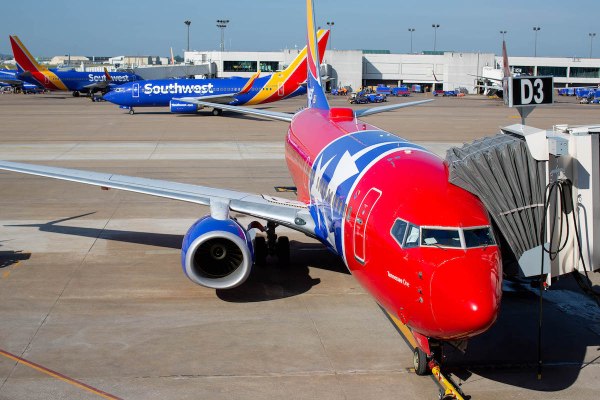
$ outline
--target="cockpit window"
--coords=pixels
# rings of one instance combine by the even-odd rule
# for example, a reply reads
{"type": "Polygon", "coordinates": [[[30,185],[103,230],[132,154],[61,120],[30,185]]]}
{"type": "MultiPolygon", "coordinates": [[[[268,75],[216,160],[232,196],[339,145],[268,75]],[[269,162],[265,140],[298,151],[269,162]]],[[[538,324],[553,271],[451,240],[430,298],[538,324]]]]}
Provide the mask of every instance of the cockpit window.
{"type": "Polygon", "coordinates": [[[421,244],[424,246],[431,246],[452,247],[461,248],[460,234],[458,229],[450,229],[428,228],[422,228],[422,239],[421,244]]]}
{"type": "Polygon", "coordinates": [[[407,222],[399,219],[397,219],[392,227],[391,233],[392,235],[396,240],[400,246],[403,246],[404,239],[408,224],[407,222]]]}
{"type": "Polygon", "coordinates": [[[420,231],[419,227],[411,224],[409,224],[405,242],[404,247],[409,248],[418,247],[419,245],[420,231]]]}
{"type": "Polygon", "coordinates": [[[468,228],[438,227],[421,227],[401,219],[396,219],[390,231],[391,235],[402,248],[430,247],[453,248],[461,248],[465,249],[479,247],[485,247],[497,244],[490,226],[484,226],[468,228]]]}
{"type": "Polygon", "coordinates": [[[464,233],[465,243],[467,248],[494,245],[495,241],[492,233],[490,227],[480,227],[482,228],[464,229],[464,233]]]}

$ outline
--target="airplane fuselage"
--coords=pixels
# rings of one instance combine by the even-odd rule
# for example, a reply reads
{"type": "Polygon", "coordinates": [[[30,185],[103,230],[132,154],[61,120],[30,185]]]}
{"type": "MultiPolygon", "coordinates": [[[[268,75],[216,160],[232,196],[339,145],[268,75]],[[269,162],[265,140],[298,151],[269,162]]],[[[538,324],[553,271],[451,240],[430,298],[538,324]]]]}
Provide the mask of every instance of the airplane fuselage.
{"type": "Polygon", "coordinates": [[[151,80],[122,85],[104,96],[104,100],[126,107],[167,107],[173,98],[186,97],[195,97],[200,99],[209,96],[222,95],[227,99],[224,103],[232,105],[246,105],[270,102],[306,93],[305,88],[291,85],[281,85],[271,82],[271,76],[266,76],[255,80],[253,85],[247,93],[239,93],[248,82],[248,78],[239,77],[218,79],[185,79],[151,80]]]}
{"type": "MultiPolygon", "coordinates": [[[[86,92],[90,90],[89,86],[95,84],[105,82],[107,79],[104,72],[81,72],[72,70],[64,71],[56,69],[49,69],[40,71],[22,72],[18,74],[18,78],[27,82],[40,85],[49,90],[60,90],[69,91],[86,92]]],[[[110,85],[119,85],[130,82],[141,80],[141,78],[135,74],[123,72],[113,72],[109,74],[111,78],[110,85]]]]}
{"type": "Polygon", "coordinates": [[[449,183],[447,167],[441,159],[422,147],[355,119],[350,109],[306,109],[295,116],[290,126],[286,142],[286,159],[298,192],[298,199],[308,204],[312,215],[317,224],[316,234],[319,239],[342,258],[349,269],[361,284],[384,308],[407,324],[413,331],[426,337],[444,340],[465,339],[486,330],[496,320],[501,296],[501,257],[490,227],[490,220],[482,203],[473,195],[449,183]]]}

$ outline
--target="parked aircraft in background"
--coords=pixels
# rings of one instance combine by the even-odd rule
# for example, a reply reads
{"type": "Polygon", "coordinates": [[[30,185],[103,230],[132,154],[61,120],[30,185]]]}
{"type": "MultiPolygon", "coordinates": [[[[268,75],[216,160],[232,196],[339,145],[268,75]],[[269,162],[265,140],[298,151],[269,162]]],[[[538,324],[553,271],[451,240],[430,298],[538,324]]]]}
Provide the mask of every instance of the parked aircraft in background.
{"type": "Polygon", "coordinates": [[[24,81],[17,78],[18,73],[16,70],[4,69],[0,69],[0,87],[11,87],[17,90],[21,91],[25,93],[34,92],[39,92],[44,90],[41,86],[35,85],[24,81]]]}
{"type": "Polygon", "coordinates": [[[173,182],[70,169],[0,161],[1,169],[141,193],[210,206],[210,213],[195,222],[184,237],[181,258],[184,272],[193,282],[210,288],[225,289],[236,287],[246,280],[254,263],[264,262],[267,254],[278,255],[283,262],[289,261],[289,240],[284,237],[277,238],[275,230],[278,225],[285,226],[317,239],[340,256],[361,285],[391,314],[410,328],[418,344],[415,350],[415,368],[418,374],[425,374],[432,361],[440,361],[440,343],[444,341],[461,342],[488,329],[497,318],[501,296],[502,274],[500,252],[493,235],[489,217],[479,198],[448,182],[448,169],[443,160],[426,149],[358,119],[364,116],[427,102],[419,101],[355,110],[348,108],[330,108],[320,81],[319,66],[319,49],[316,38],[312,0],[307,0],[308,45],[307,50],[307,108],[293,114],[205,102],[195,97],[181,100],[204,106],[215,107],[289,122],[285,150],[287,164],[297,188],[297,202],[270,196],[173,182]],[[267,221],[266,228],[256,221],[244,228],[232,215],[232,211],[267,221]],[[267,238],[256,236],[257,230],[265,230],[267,238]]]}
{"type": "MultiPolygon", "coordinates": [[[[191,79],[150,80],[125,84],[104,95],[104,99],[128,109],[132,115],[136,107],[158,106],[165,107],[169,106],[171,111],[175,113],[195,113],[198,109],[197,104],[172,101],[176,97],[192,97],[220,104],[241,105],[252,105],[272,102],[306,93],[306,89],[303,84],[306,79],[306,60],[307,52],[305,47],[285,70],[257,79],[248,87],[249,80],[245,78],[191,79]]],[[[329,34],[329,30],[319,30],[318,35],[318,43],[320,54],[324,54],[329,34]]],[[[219,106],[213,106],[213,115],[220,115],[222,110],[219,106]]]]}
{"type": "Polygon", "coordinates": [[[72,91],[75,98],[81,93],[107,92],[111,86],[123,84],[129,82],[141,80],[142,78],[134,74],[125,72],[114,72],[109,75],[107,72],[80,72],[72,69],[66,70],[56,68],[50,69],[37,63],[35,59],[30,53],[17,36],[10,36],[10,40],[15,60],[17,64],[18,71],[17,78],[30,83],[39,85],[51,91],[72,91]]]}

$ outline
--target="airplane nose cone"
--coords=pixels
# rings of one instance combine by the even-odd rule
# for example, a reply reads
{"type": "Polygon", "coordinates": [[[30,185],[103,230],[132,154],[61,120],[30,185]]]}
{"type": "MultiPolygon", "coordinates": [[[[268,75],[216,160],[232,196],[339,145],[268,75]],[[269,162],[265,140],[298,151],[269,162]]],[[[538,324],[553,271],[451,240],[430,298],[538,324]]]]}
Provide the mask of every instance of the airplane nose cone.
{"type": "Polygon", "coordinates": [[[124,92],[119,92],[112,90],[103,95],[103,99],[117,105],[121,106],[125,106],[127,105],[125,101],[124,92]]]}
{"type": "Polygon", "coordinates": [[[115,103],[115,92],[111,91],[110,91],[102,95],[104,100],[114,103],[115,103]]]}
{"type": "Polygon", "coordinates": [[[460,339],[476,335],[488,329],[495,321],[498,313],[501,297],[501,274],[499,257],[496,250],[487,249],[480,252],[488,253],[474,257],[459,258],[446,262],[438,267],[433,274],[431,280],[431,301],[432,313],[440,330],[440,337],[446,339],[460,339]]]}

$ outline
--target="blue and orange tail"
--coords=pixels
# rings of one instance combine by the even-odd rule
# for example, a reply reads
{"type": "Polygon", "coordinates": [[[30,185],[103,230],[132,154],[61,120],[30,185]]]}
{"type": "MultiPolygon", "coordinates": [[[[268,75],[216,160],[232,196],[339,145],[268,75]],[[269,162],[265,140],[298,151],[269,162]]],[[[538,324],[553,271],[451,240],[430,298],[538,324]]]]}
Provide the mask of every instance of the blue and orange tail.
{"type": "Polygon", "coordinates": [[[38,64],[34,57],[30,53],[17,36],[10,36],[10,40],[13,52],[14,57],[18,67],[24,71],[35,72],[40,72],[48,69],[44,66],[38,64]]]}
{"type": "Polygon", "coordinates": [[[329,106],[322,85],[320,75],[320,63],[319,50],[315,25],[313,0],[307,0],[307,63],[307,87],[308,107],[329,110],[329,106]]]}

